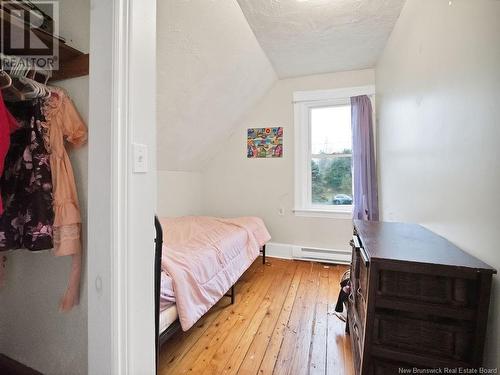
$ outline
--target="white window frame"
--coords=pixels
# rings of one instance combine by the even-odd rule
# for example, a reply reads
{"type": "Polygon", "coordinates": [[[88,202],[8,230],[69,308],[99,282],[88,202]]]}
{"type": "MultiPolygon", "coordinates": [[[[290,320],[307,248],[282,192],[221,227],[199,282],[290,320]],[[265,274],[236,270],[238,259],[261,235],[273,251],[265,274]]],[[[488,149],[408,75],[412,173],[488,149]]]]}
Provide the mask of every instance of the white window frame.
{"type": "Polygon", "coordinates": [[[352,217],[353,205],[312,205],[311,166],[311,129],[310,118],[311,110],[315,108],[327,107],[343,105],[350,105],[350,100],[351,96],[366,95],[370,96],[375,94],[375,86],[362,86],[330,90],[306,91],[294,92],[293,96],[294,108],[295,150],[295,205],[294,212],[296,216],[336,218],[350,220],[352,217]]]}

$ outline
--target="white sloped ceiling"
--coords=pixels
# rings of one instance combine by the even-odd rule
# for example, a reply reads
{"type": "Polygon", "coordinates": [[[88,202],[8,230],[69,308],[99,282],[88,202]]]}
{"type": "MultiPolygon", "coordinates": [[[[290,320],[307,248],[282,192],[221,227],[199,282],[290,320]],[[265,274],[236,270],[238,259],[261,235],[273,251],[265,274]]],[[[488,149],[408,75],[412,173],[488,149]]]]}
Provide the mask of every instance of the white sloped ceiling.
{"type": "Polygon", "coordinates": [[[237,0],[256,36],[280,78],[339,71],[354,70],[374,67],[399,16],[405,0],[237,0]]]}
{"type": "Polygon", "coordinates": [[[257,41],[236,0],[160,0],[158,4],[157,41],[157,59],[158,79],[157,83],[158,131],[158,170],[200,170],[205,162],[218,152],[228,138],[233,127],[242,116],[258,101],[277,79],[272,66],[257,41]]]}

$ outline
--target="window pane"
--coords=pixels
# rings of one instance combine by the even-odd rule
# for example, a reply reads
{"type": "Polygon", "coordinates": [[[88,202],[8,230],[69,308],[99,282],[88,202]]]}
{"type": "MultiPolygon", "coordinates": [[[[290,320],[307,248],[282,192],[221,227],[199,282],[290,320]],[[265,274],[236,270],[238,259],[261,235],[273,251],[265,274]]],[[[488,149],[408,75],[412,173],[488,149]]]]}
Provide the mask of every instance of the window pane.
{"type": "Polygon", "coordinates": [[[311,109],[311,167],[312,205],[352,205],[352,157],[351,110],[349,105],[336,106],[315,108],[311,109]]]}
{"type": "Polygon", "coordinates": [[[344,105],[340,106],[311,108],[311,152],[313,155],[326,154],[334,154],[351,153],[352,145],[351,122],[351,110],[350,105],[344,105]]]}
{"type": "Polygon", "coordinates": [[[313,158],[311,162],[312,200],[313,205],[352,205],[352,170],[351,166],[352,160],[351,156],[343,157],[321,158],[313,158]]]}

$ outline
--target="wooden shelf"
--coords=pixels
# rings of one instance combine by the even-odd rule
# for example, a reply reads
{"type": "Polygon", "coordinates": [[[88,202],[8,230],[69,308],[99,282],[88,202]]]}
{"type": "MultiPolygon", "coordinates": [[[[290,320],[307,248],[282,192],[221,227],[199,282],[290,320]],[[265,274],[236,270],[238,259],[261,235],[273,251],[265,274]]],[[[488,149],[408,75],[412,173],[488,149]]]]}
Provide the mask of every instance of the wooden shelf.
{"type": "Polygon", "coordinates": [[[58,70],[53,72],[53,74],[50,80],[51,82],[58,81],[66,79],[79,77],[89,75],[89,54],[82,54],[66,61],[60,61],[58,70]]]}
{"type": "MultiPolygon", "coordinates": [[[[30,29],[47,47],[53,48],[55,44],[58,46],[58,70],[54,70],[51,81],[56,81],[89,75],[89,54],[86,54],[66,44],[64,40],[43,30],[35,28],[30,29]]],[[[11,17],[9,13],[0,8],[0,18],[4,25],[0,32],[0,46],[6,46],[5,42],[6,38],[12,38],[9,40],[23,40],[26,26],[23,22],[14,17],[11,17]]],[[[2,52],[6,55],[21,55],[18,50],[14,51],[7,48],[2,48],[2,52]]],[[[24,55],[29,55],[28,49],[24,55]]]]}

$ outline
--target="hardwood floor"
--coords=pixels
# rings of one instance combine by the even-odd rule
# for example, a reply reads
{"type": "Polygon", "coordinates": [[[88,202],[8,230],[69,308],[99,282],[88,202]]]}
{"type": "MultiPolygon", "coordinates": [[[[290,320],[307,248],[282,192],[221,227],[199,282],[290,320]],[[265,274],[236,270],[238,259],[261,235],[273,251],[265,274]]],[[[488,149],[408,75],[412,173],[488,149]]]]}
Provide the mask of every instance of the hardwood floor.
{"type": "Polygon", "coordinates": [[[336,374],[346,375],[354,374],[349,337],[345,333],[345,325],[333,313],[339,290],[339,279],[348,266],[328,265],[309,262],[291,261],[269,258],[268,264],[264,265],[259,257],[236,284],[236,303],[230,306],[229,298],[224,298],[187,332],[179,332],[163,345],[161,352],[159,371],[160,375],[197,374],[336,374]]]}

